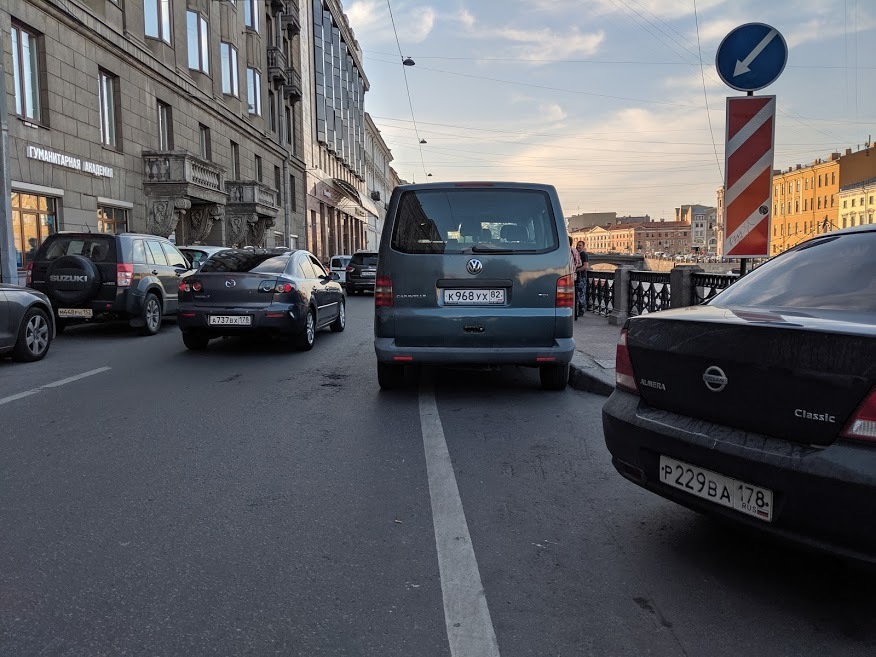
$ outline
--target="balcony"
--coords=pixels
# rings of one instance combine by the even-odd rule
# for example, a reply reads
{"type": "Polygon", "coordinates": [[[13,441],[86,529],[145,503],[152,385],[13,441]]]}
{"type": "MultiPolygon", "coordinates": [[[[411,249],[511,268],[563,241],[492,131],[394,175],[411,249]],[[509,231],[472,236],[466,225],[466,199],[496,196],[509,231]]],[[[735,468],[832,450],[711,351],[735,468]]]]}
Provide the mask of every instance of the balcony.
{"type": "Polygon", "coordinates": [[[236,213],[253,214],[268,217],[276,217],[279,212],[278,191],[262,183],[255,181],[228,181],[225,186],[229,196],[228,202],[231,209],[236,213]]]}
{"type": "Polygon", "coordinates": [[[286,54],[282,49],[275,46],[269,46],[267,50],[267,54],[268,72],[269,78],[283,85],[288,83],[287,75],[288,65],[286,54]]]}
{"type": "Polygon", "coordinates": [[[302,97],[301,82],[301,75],[291,67],[286,69],[286,81],[283,85],[282,89],[284,97],[294,102],[300,101],[302,97]]]}
{"type": "Polygon", "coordinates": [[[185,197],[203,202],[224,204],[226,199],[224,177],[225,169],[217,164],[200,158],[187,151],[143,151],[144,175],[144,186],[155,196],[185,197]]]}
{"type": "Polygon", "coordinates": [[[285,31],[291,29],[295,35],[296,34],[300,33],[300,15],[297,0],[285,0],[285,7],[280,17],[281,25],[281,29],[285,31]]]}

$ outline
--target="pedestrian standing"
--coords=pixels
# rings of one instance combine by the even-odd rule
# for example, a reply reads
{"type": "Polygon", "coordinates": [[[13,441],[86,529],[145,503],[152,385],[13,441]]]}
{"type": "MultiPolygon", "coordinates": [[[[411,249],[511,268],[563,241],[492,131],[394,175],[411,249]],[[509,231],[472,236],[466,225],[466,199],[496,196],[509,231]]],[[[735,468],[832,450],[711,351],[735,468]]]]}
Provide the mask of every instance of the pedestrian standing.
{"type": "MultiPolygon", "coordinates": [[[[570,261],[571,267],[574,274],[577,277],[581,264],[580,256],[578,250],[573,247],[573,238],[569,235],[570,261]]],[[[576,278],[575,297],[575,303],[574,316],[577,321],[579,315],[578,310],[579,304],[579,300],[577,282],[576,278]]]]}
{"type": "Polygon", "coordinates": [[[576,250],[578,254],[579,265],[576,271],[577,275],[576,284],[578,291],[578,298],[579,302],[575,312],[581,316],[587,308],[587,272],[589,268],[589,259],[584,242],[579,240],[576,245],[576,250]]]}

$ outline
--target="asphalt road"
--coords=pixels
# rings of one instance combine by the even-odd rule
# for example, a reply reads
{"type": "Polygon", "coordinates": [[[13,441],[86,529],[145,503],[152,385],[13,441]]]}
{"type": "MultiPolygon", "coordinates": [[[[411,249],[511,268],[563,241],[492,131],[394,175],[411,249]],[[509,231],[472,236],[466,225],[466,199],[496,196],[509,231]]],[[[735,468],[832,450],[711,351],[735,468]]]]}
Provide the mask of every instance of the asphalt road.
{"type": "Polygon", "coordinates": [[[341,334],[321,332],[313,352],[299,353],[279,345],[230,340],[215,342],[206,353],[187,352],[172,321],[154,338],[141,338],[118,326],[78,327],[59,337],[46,361],[26,366],[0,360],[0,655],[134,655],[367,655],[394,657],[468,655],[538,656],[619,655],[876,655],[876,574],[859,567],[751,536],[652,496],[616,475],[602,439],[599,412],[604,398],[575,391],[542,393],[534,370],[440,371],[429,374],[425,388],[384,394],[377,389],[370,329],[371,298],[350,298],[347,330],[341,334]]]}

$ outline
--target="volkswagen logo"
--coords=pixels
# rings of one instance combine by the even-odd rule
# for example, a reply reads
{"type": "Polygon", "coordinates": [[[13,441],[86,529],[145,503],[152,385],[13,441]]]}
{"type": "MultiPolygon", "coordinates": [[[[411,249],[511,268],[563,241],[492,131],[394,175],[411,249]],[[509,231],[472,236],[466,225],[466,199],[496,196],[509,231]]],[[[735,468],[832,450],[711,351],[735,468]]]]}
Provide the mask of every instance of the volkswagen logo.
{"type": "Polygon", "coordinates": [[[473,275],[477,275],[482,271],[483,267],[482,262],[479,260],[474,258],[469,260],[466,267],[468,272],[473,275]]]}
{"type": "Polygon", "coordinates": [[[703,373],[703,381],[708,389],[713,392],[719,392],[723,391],[728,383],[728,380],[723,370],[716,366],[711,366],[703,373]]]}
{"type": "Polygon", "coordinates": [[[232,279],[226,279],[225,284],[226,288],[232,288],[236,285],[236,281],[232,279]]]}

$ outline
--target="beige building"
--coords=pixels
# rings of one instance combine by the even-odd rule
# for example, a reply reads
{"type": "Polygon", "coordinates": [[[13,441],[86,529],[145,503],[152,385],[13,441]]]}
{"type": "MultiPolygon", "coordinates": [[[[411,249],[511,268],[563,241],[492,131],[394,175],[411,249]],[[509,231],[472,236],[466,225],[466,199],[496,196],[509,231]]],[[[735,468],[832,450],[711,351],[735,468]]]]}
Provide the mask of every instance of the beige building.
{"type": "Polygon", "coordinates": [[[839,228],[845,228],[876,223],[874,219],[876,212],[876,177],[864,181],[846,186],[840,188],[838,199],[839,211],[839,228]]]}
{"type": "Polygon", "coordinates": [[[616,212],[594,212],[592,213],[584,213],[568,217],[567,222],[568,229],[570,233],[597,226],[614,225],[617,221],[617,216],[616,212]]]}
{"type": "Polygon", "coordinates": [[[618,224],[609,228],[609,232],[611,236],[611,242],[610,250],[616,253],[631,254],[637,252],[637,232],[644,223],[634,223],[618,224]]]}
{"type": "Polygon", "coordinates": [[[577,231],[571,234],[574,243],[580,240],[584,240],[587,253],[608,253],[611,249],[611,232],[606,228],[601,226],[597,226],[577,231]]]}
{"type": "Polygon", "coordinates": [[[366,248],[374,250],[378,248],[382,233],[389,199],[394,189],[398,184],[398,175],[390,165],[393,157],[380,132],[370,115],[365,113],[365,131],[366,187],[369,198],[374,204],[377,210],[377,215],[369,214],[368,221],[366,248]]]}
{"type": "Polygon", "coordinates": [[[716,221],[715,219],[715,248],[714,253],[721,258],[723,254],[724,224],[724,187],[722,186],[717,189],[716,221]]]}

